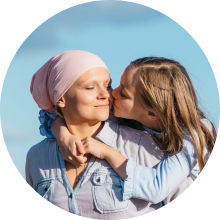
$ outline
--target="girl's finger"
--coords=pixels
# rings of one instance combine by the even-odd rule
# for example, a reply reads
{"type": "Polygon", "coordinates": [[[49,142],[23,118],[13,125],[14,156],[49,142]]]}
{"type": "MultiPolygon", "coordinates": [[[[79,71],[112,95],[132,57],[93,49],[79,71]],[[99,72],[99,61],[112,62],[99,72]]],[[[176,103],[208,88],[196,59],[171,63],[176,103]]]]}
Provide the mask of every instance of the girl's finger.
{"type": "Polygon", "coordinates": [[[76,147],[79,153],[84,155],[85,153],[85,152],[82,142],[80,140],[76,142],[76,147]]]}

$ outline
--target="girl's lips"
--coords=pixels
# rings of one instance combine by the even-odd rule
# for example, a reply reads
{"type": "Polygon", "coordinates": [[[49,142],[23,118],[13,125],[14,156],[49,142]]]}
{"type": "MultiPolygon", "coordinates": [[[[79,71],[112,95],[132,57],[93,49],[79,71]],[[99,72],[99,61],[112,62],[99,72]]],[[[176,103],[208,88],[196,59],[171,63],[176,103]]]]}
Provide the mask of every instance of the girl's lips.
{"type": "Polygon", "coordinates": [[[118,106],[116,104],[114,100],[113,103],[114,108],[118,106]]]}

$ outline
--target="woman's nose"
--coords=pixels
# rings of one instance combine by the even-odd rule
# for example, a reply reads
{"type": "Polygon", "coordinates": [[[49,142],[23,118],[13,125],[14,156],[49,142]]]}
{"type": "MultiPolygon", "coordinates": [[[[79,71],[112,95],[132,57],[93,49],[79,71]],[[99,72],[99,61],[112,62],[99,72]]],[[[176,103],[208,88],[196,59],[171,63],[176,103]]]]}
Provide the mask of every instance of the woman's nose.
{"type": "Polygon", "coordinates": [[[108,89],[104,88],[105,89],[100,89],[99,94],[99,98],[109,98],[110,96],[110,91],[108,89]]]}

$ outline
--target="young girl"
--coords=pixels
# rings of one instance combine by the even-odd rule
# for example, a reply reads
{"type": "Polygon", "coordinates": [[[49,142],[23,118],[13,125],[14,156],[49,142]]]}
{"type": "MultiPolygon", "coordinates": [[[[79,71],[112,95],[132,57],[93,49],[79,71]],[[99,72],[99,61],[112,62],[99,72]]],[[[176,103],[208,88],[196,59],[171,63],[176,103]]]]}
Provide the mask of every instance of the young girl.
{"type": "Polygon", "coordinates": [[[64,124],[60,119],[55,121],[53,125],[53,132],[61,147],[64,158],[77,157],[78,161],[83,160],[83,153],[89,153],[101,159],[106,159],[116,172],[124,179],[123,183],[123,199],[135,198],[139,198],[156,203],[161,201],[183,181],[188,175],[193,181],[206,164],[207,159],[213,148],[216,137],[216,133],[213,125],[204,115],[198,107],[197,100],[192,83],[184,67],[177,62],[166,58],[150,57],[145,57],[134,61],[127,67],[121,78],[120,86],[112,92],[114,99],[114,116],[122,118],[131,119],[141,123],[146,131],[151,134],[158,147],[165,155],[164,159],[155,168],[151,168],[138,165],[118,152],[104,144],[94,139],[89,137],[83,140],[82,145],[77,137],[69,134],[64,124]],[[77,150],[82,154],[77,156],[71,153],[72,149],[77,150]]]}

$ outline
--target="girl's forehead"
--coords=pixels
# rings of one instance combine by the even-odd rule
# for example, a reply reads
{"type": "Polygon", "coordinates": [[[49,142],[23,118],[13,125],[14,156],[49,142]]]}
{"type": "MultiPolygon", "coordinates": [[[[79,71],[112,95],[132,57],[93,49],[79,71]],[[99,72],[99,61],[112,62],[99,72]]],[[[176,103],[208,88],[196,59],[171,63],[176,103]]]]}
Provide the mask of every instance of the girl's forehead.
{"type": "Polygon", "coordinates": [[[130,64],[125,70],[121,78],[121,83],[122,81],[123,85],[127,87],[134,86],[135,72],[136,72],[134,66],[133,68],[130,64]]]}

